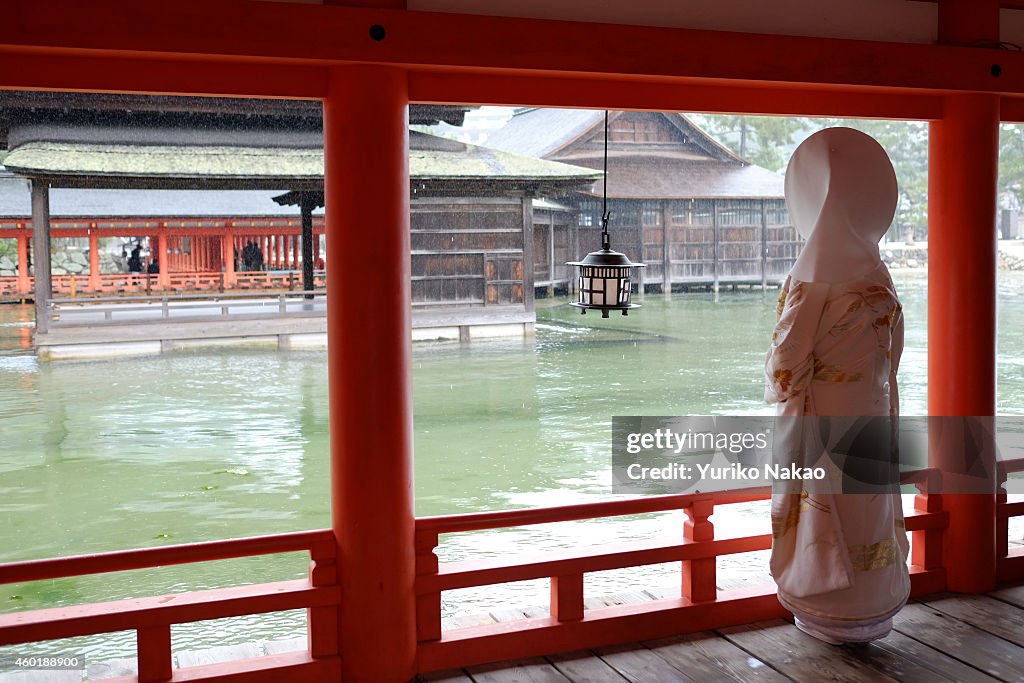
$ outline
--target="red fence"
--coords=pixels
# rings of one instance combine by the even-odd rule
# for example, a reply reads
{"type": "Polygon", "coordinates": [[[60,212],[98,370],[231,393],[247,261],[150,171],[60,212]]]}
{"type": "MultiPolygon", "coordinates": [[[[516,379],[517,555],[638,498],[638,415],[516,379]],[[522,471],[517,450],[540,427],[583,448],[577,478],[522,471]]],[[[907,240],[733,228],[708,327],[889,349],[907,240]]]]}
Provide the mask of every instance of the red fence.
{"type": "MultiPolygon", "coordinates": [[[[234,283],[226,281],[224,272],[170,273],[167,287],[160,286],[157,275],[126,273],[98,275],[98,283],[86,275],[52,275],[52,292],[55,297],[111,296],[159,293],[176,293],[210,291],[230,291],[263,290],[270,291],[299,290],[303,288],[302,274],[298,272],[247,271],[234,274],[234,283]]],[[[24,278],[20,285],[18,276],[0,276],[0,299],[30,298],[34,285],[34,277],[24,278]]],[[[314,271],[314,288],[321,289],[326,286],[326,275],[324,270],[314,271]]]]}
{"type": "MultiPolygon", "coordinates": [[[[148,238],[154,254],[159,257],[159,246],[164,245],[166,251],[161,259],[161,267],[168,270],[167,283],[161,283],[158,274],[106,273],[52,276],[53,292],[56,296],[98,295],[238,289],[302,289],[300,241],[302,224],[299,217],[251,217],[230,218],[203,217],[191,218],[59,218],[51,220],[51,239],[89,238],[91,248],[98,249],[99,238],[148,238]],[[235,263],[249,241],[258,246],[267,270],[245,271],[236,269],[235,263]]],[[[30,220],[0,217],[0,239],[15,239],[18,243],[18,261],[28,264],[32,234],[30,220]]],[[[26,271],[17,275],[0,276],[0,300],[30,297],[35,281],[26,271]]],[[[325,233],[323,216],[313,216],[313,262],[322,266],[319,236],[325,233]]],[[[319,268],[317,287],[323,287],[323,268],[319,268]]]]}
{"type": "MultiPolygon", "coordinates": [[[[165,681],[172,677],[171,624],[303,608],[308,610],[309,648],[303,651],[199,667],[198,678],[212,679],[242,672],[252,674],[251,680],[260,680],[259,672],[270,672],[263,680],[321,681],[340,677],[337,649],[337,606],[340,602],[336,565],[336,543],[332,532],[325,530],[142,549],[0,565],[0,583],[20,582],[297,551],[309,551],[311,563],[307,579],[47,609],[0,615],[0,646],[127,630],[137,631],[138,682],[165,681]]],[[[187,670],[175,670],[175,680],[192,677],[187,670]]]]}
{"type": "MultiPolygon", "coordinates": [[[[418,667],[424,671],[644,639],[783,616],[772,585],[721,591],[716,587],[716,557],[771,548],[771,534],[720,533],[709,519],[718,506],[767,499],[770,492],[765,488],[719,493],[650,497],[558,507],[419,518],[416,522],[418,667]],[[575,548],[496,559],[476,559],[440,564],[434,552],[442,534],[668,511],[684,510],[687,518],[680,531],[664,538],[597,548],[575,548]],[[549,616],[441,631],[441,592],[539,578],[550,579],[549,616]],[[681,563],[681,597],[585,610],[582,596],[586,573],[666,562],[681,563]]],[[[272,679],[307,680],[339,675],[336,610],[340,600],[333,533],[325,530],[0,565],[0,584],[308,549],[312,561],[309,579],[0,615],[0,645],[132,629],[137,631],[140,681],[162,680],[171,675],[170,624],[299,608],[309,609],[309,650],[175,671],[175,679],[211,679],[242,672],[259,681],[263,671],[272,679]]],[[[903,478],[918,487],[914,512],[905,518],[912,545],[911,576],[914,596],[945,589],[942,544],[949,514],[942,509],[942,496],[928,493],[939,472],[925,469],[903,478]]],[[[1002,495],[998,508],[1000,579],[1024,578],[1024,552],[1007,548],[1009,517],[1024,515],[1023,503],[1008,503],[1002,495]]],[[[1002,480],[1010,473],[1024,471],[1024,459],[999,464],[1002,480]]]]}

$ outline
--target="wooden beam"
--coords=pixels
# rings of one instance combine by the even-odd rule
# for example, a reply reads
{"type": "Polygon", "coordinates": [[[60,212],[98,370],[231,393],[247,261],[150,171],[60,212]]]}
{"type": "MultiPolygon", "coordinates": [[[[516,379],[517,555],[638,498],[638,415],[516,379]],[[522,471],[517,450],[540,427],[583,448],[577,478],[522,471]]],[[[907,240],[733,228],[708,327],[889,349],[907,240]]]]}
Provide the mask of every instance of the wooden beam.
{"type": "Polygon", "coordinates": [[[11,90],[62,90],[117,93],[167,94],[302,99],[320,99],[326,94],[326,68],[308,65],[259,64],[206,60],[190,60],[186,69],[174,57],[69,55],[56,53],[21,53],[0,49],[0,88],[11,90]]]}
{"type": "MultiPolygon", "coordinates": [[[[1024,93],[1024,54],[988,48],[900,43],[517,18],[238,0],[213,0],[204,3],[138,2],[131,0],[50,0],[10,0],[5,6],[7,20],[0,27],[0,50],[37,59],[57,56],[170,60],[165,69],[179,71],[173,75],[133,67],[116,76],[118,89],[152,93],[157,79],[170,79],[173,91],[193,92],[187,81],[201,78],[212,62],[265,67],[297,67],[352,62],[431,67],[476,76],[545,75],[592,75],[606,80],[658,77],[707,85],[768,83],[830,87],[909,88],[935,92],[958,91],[1024,93]],[[992,65],[999,64],[999,76],[993,75],[992,65]]],[[[217,79],[217,94],[267,93],[252,69],[249,77],[235,86],[217,79]]],[[[91,89],[100,76],[81,69],[62,78],[62,88],[91,89]]],[[[40,87],[4,68],[0,86],[40,87]]],[[[31,69],[53,87],[58,76],[31,69]]],[[[299,76],[309,86],[309,76],[299,76]]]]}
{"type": "Polygon", "coordinates": [[[589,75],[563,76],[507,74],[500,77],[416,68],[410,72],[410,97],[411,101],[436,103],[451,102],[504,106],[540,106],[627,110],[671,111],[746,114],[773,114],[795,116],[839,116],[855,118],[886,118],[927,120],[940,118],[942,101],[939,96],[911,90],[873,90],[865,88],[835,88],[756,84],[736,85],[682,81],[660,78],[601,78],[589,75]]]}

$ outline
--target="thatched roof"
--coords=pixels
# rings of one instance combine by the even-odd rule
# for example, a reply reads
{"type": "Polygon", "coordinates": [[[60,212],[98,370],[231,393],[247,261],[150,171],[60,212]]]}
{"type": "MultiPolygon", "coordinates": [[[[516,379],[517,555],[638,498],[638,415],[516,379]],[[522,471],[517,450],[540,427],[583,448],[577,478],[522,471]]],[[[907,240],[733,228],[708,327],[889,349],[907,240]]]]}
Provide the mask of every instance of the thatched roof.
{"type": "MultiPolygon", "coordinates": [[[[198,132],[192,136],[167,134],[164,144],[154,144],[160,132],[109,130],[64,130],[51,128],[20,136],[20,142],[3,160],[8,169],[24,176],[50,179],[55,185],[68,187],[167,188],[199,187],[321,189],[324,169],[323,149],[287,130],[277,137],[275,131],[261,131],[261,145],[229,144],[243,142],[233,131],[198,132]]],[[[581,167],[518,155],[415,132],[410,134],[410,179],[419,182],[454,181],[531,189],[540,192],[587,188],[600,173],[581,167]]]]}

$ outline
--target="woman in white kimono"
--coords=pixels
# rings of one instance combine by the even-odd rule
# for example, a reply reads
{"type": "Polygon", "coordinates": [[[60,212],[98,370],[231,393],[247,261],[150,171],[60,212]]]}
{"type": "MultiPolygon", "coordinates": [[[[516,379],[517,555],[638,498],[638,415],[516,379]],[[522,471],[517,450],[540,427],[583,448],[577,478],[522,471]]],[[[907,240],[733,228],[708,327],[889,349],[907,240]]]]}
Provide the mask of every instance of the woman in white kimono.
{"type": "MultiPolygon", "coordinates": [[[[827,437],[813,420],[792,420],[790,429],[781,427],[775,438],[776,457],[802,467],[826,466],[835,475],[829,454],[839,438],[835,427],[853,423],[849,416],[898,417],[897,368],[903,344],[903,316],[889,273],[879,255],[878,243],[894,216],[897,193],[896,175],[884,150],[873,138],[850,128],[830,128],[812,135],[797,148],[786,172],[785,193],[791,219],[806,242],[779,296],[779,319],[766,360],[766,402],[777,404],[778,416],[829,416],[827,437]]],[[[829,643],[865,642],[886,636],[891,628],[893,615],[906,603],[910,586],[906,561],[909,550],[898,489],[892,487],[884,493],[842,493],[835,480],[782,482],[774,491],[772,503],[773,541],[771,568],[781,603],[794,614],[796,627],[829,643]]]]}

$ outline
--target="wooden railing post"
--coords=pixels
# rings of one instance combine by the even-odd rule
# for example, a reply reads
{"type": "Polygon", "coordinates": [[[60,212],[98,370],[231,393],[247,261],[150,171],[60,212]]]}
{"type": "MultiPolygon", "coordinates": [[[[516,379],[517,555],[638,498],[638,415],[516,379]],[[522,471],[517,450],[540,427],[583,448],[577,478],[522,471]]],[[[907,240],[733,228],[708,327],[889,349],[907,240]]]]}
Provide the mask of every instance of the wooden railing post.
{"type": "Polygon", "coordinates": [[[1009,518],[1006,514],[1005,506],[1008,501],[1006,486],[1008,475],[1005,466],[999,466],[997,470],[996,493],[996,554],[997,562],[1009,555],[1009,518]]]}
{"type": "MultiPolygon", "coordinates": [[[[943,537],[945,529],[941,528],[912,531],[911,556],[912,564],[925,569],[936,569],[942,567],[943,537]]],[[[920,512],[942,512],[942,495],[935,493],[928,493],[930,488],[934,489],[939,472],[934,472],[935,476],[930,476],[927,480],[915,483],[919,491],[914,500],[914,509],[920,512]]]]}
{"type": "MultiPolygon", "coordinates": [[[[312,657],[332,656],[338,654],[338,613],[337,606],[322,606],[307,609],[308,646],[312,657]]],[[[310,585],[315,587],[334,586],[338,584],[338,576],[336,560],[336,544],[327,542],[322,542],[314,545],[310,550],[311,560],[308,573],[310,585]]]]}
{"type": "Polygon", "coordinates": [[[172,671],[171,631],[169,623],[155,626],[139,628],[137,632],[137,649],[138,679],[139,683],[154,683],[170,679],[172,671]]]}
{"type": "MultiPolygon", "coordinates": [[[[417,593],[416,604],[416,624],[417,638],[418,642],[437,640],[441,638],[441,591],[432,591],[427,593],[417,593]]],[[[439,562],[435,552],[439,539],[439,535],[435,530],[417,530],[415,535],[416,569],[417,582],[424,576],[436,576],[439,569],[439,562]]]]}
{"type": "MultiPolygon", "coordinates": [[[[682,565],[682,597],[692,602],[714,601],[717,597],[716,576],[716,557],[684,561],[682,565]]],[[[684,538],[689,542],[714,541],[714,526],[709,520],[714,508],[713,498],[697,499],[684,509],[688,518],[684,523],[684,538]]]]}
{"type": "Polygon", "coordinates": [[[584,615],[584,576],[581,572],[572,574],[551,577],[550,600],[550,610],[551,616],[560,622],[581,620],[584,615]]]}

